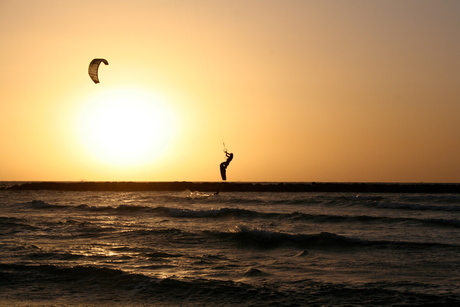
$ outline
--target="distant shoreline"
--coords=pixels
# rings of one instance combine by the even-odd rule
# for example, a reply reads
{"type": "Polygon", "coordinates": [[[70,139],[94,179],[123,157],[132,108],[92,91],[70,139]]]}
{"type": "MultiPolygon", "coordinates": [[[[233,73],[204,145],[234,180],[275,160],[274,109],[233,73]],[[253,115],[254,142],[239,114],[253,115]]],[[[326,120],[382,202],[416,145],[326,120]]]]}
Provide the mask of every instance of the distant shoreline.
{"type": "Polygon", "coordinates": [[[313,182],[297,183],[231,182],[192,182],[186,181],[178,182],[85,182],[36,182],[20,183],[1,188],[0,189],[17,191],[22,190],[49,190],[72,191],[179,191],[189,190],[193,191],[214,192],[218,191],[223,192],[342,192],[365,193],[460,193],[460,183],[348,183],[317,183],[313,182]]]}

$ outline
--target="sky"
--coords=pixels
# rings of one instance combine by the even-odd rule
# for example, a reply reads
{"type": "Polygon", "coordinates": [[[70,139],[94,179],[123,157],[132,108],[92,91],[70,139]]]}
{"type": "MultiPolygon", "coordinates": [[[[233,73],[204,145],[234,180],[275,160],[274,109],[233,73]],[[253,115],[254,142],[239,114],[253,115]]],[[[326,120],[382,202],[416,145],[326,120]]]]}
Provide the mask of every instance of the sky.
{"type": "Polygon", "coordinates": [[[0,181],[220,181],[219,164],[225,160],[224,148],[235,154],[227,170],[228,181],[307,182],[460,182],[460,1],[450,0],[346,0],[234,0],[230,1],[208,0],[68,0],[0,0],[0,141],[0,181]],[[110,65],[101,64],[99,71],[100,84],[94,84],[88,76],[88,65],[93,58],[106,58],[110,65]]]}

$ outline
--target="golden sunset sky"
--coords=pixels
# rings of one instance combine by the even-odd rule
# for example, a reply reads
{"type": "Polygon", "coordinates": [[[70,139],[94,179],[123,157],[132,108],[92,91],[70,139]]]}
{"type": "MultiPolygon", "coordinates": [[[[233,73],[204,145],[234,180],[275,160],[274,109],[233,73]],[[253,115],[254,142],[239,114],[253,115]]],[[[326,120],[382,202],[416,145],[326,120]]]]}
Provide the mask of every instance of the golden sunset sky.
{"type": "Polygon", "coordinates": [[[219,163],[224,161],[223,144],[236,155],[227,171],[228,181],[400,182],[460,182],[460,1],[434,0],[369,1],[341,0],[234,0],[230,1],[208,0],[0,0],[0,106],[0,181],[31,180],[220,181],[219,163]],[[88,75],[88,65],[93,58],[106,58],[110,64],[99,68],[101,84],[93,84],[88,75]]]}

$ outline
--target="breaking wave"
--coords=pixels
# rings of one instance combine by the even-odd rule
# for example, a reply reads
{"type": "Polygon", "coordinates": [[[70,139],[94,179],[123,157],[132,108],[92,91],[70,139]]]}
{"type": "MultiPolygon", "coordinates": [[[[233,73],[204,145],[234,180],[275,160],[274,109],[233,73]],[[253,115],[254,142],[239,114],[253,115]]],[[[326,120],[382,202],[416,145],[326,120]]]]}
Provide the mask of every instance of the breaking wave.
{"type": "MultiPolygon", "coordinates": [[[[154,305],[209,306],[266,306],[268,301],[270,306],[324,306],[336,301],[337,306],[360,305],[364,302],[369,306],[398,305],[421,305],[452,306],[460,304],[460,299],[454,295],[423,294],[424,284],[409,284],[413,288],[420,288],[420,292],[412,292],[405,290],[407,283],[369,283],[358,286],[324,283],[306,279],[301,281],[305,286],[299,289],[289,287],[289,283],[282,286],[276,284],[260,286],[255,286],[240,282],[200,279],[154,278],[139,274],[132,274],[116,269],[92,266],[82,266],[66,267],[51,265],[18,265],[0,264],[0,288],[11,296],[22,294],[20,288],[40,285],[40,293],[47,293],[47,297],[55,297],[54,303],[85,305],[106,302],[114,304],[118,301],[127,302],[131,305],[146,304],[154,305]]],[[[267,275],[262,271],[251,267],[243,274],[248,277],[267,275]]],[[[22,301],[36,301],[38,293],[26,293],[21,296],[22,301]]]]}
{"type": "Polygon", "coordinates": [[[281,232],[250,228],[246,226],[237,226],[233,231],[227,232],[208,232],[211,236],[216,236],[225,240],[229,240],[248,247],[269,248],[275,248],[287,245],[293,245],[298,248],[344,248],[373,247],[408,248],[414,248],[419,249],[435,247],[442,248],[457,248],[457,245],[443,244],[438,243],[393,241],[375,241],[349,237],[327,232],[323,232],[316,234],[290,234],[281,232]]]}
{"type": "MultiPolygon", "coordinates": [[[[311,214],[297,212],[287,213],[262,212],[246,209],[235,208],[203,209],[189,209],[161,206],[145,206],[139,205],[123,204],[116,206],[92,206],[84,204],[75,206],[51,204],[40,200],[34,200],[23,205],[36,209],[44,210],[47,209],[73,209],[98,212],[109,211],[120,214],[142,214],[146,213],[155,215],[173,218],[238,218],[242,219],[247,218],[272,219],[283,220],[303,220],[318,223],[387,223],[414,223],[427,226],[433,225],[447,227],[460,227],[460,220],[456,219],[394,217],[387,217],[360,215],[333,215],[311,214]]],[[[460,206],[452,205],[451,206],[389,203],[379,203],[376,208],[419,210],[460,211],[460,206]]]]}

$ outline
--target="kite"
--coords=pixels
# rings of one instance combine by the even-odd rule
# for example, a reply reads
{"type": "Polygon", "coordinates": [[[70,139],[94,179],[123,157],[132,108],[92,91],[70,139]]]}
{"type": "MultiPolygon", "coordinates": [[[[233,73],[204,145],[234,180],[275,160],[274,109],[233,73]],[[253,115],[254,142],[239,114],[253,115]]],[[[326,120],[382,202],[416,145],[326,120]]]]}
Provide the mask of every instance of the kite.
{"type": "Polygon", "coordinates": [[[98,58],[97,58],[95,59],[94,59],[90,62],[88,70],[89,75],[94,82],[95,84],[99,83],[98,72],[99,67],[101,63],[105,63],[103,64],[107,65],[109,64],[107,60],[98,58]]]}

